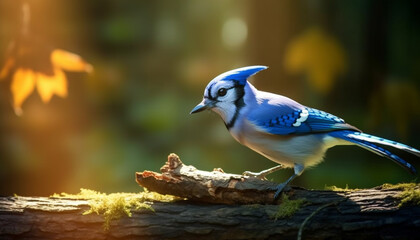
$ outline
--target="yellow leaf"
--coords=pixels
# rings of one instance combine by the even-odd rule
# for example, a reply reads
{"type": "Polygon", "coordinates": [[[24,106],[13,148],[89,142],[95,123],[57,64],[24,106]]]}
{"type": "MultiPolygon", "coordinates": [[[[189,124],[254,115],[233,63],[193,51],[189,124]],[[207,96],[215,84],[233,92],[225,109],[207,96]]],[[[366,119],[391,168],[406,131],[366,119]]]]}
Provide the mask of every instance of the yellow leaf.
{"type": "Polygon", "coordinates": [[[63,69],[63,70],[70,71],[80,71],[91,72],[93,69],[91,65],[83,60],[79,55],[63,50],[60,49],[56,49],[52,51],[51,56],[51,60],[53,64],[54,65],[63,69]]]}
{"type": "Polygon", "coordinates": [[[10,69],[14,66],[15,60],[15,59],[11,57],[7,59],[3,67],[0,72],[0,80],[6,78],[8,76],[10,69]]]}
{"type": "Polygon", "coordinates": [[[33,71],[29,69],[26,69],[20,68],[15,71],[11,85],[11,89],[13,96],[14,103],[13,104],[16,114],[20,115],[22,111],[21,112],[21,108],[22,104],[27,97],[33,92],[35,84],[35,75],[33,71]]]}
{"type": "Polygon", "coordinates": [[[67,95],[67,80],[65,75],[63,71],[60,69],[56,67],[55,69],[54,67],[54,75],[50,76],[46,75],[42,73],[37,73],[36,76],[36,83],[38,92],[40,95],[43,102],[45,103],[49,102],[53,95],[56,94],[61,97],[66,97],[67,95]]]}
{"type": "Polygon", "coordinates": [[[336,39],[329,35],[324,31],[318,28],[310,28],[291,42],[286,51],[285,58],[285,68],[292,73],[305,72],[308,76],[308,81],[313,88],[319,92],[324,94],[330,91],[337,76],[342,73],[345,72],[347,64],[344,50],[336,39]]]}

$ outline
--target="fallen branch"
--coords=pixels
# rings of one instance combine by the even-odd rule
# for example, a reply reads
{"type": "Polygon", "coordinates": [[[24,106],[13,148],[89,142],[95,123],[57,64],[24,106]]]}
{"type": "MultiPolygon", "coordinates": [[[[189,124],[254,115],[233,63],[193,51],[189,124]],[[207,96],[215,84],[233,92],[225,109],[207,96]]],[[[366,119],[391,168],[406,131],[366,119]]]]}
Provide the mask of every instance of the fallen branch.
{"type": "Polygon", "coordinates": [[[167,163],[160,169],[161,173],[146,171],[140,173],[136,173],[136,180],[138,184],[152,191],[160,193],[173,195],[195,201],[211,203],[234,204],[270,204],[274,203],[274,188],[278,185],[274,182],[261,180],[257,178],[234,174],[225,173],[220,169],[216,169],[211,172],[199,170],[192,166],[185,165],[176,154],[169,154],[167,163]]]}

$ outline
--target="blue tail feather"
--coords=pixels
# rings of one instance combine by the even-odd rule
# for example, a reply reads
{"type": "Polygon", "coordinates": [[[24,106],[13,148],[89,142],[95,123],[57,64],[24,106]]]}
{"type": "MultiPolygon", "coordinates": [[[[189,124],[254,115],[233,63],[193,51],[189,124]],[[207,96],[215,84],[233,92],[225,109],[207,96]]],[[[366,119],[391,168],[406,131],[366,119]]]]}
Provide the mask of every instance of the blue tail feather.
{"type": "Polygon", "coordinates": [[[407,145],[386,139],[363,133],[359,132],[352,131],[346,130],[341,131],[337,131],[329,132],[331,136],[345,140],[356,144],[364,148],[377,154],[388,158],[392,160],[413,174],[417,174],[416,169],[409,163],[399,157],[388,150],[376,145],[377,144],[394,148],[399,149],[420,157],[420,151],[407,145]]]}
{"type": "Polygon", "coordinates": [[[373,143],[381,144],[387,146],[393,147],[410,153],[415,155],[420,158],[420,151],[414,148],[407,145],[390,140],[378,137],[372,135],[359,132],[354,132],[353,134],[355,138],[373,143]]]}

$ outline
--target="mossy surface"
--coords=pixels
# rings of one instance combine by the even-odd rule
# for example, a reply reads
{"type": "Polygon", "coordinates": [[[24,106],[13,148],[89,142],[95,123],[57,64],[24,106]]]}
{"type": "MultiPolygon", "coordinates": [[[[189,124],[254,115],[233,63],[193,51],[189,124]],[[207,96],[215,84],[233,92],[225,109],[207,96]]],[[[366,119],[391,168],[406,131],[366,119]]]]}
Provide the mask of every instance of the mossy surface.
{"type": "Polygon", "coordinates": [[[399,189],[403,190],[411,188],[415,188],[416,186],[420,186],[420,184],[412,183],[406,183],[392,184],[386,183],[380,186],[382,187],[380,188],[385,189],[399,189]]]}
{"type": "Polygon", "coordinates": [[[390,184],[384,184],[382,185],[382,189],[397,189],[404,190],[396,197],[400,198],[400,202],[398,206],[399,207],[401,207],[409,205],[420,205],[420,184],[414,183],[401,183],[399,184],[394,184],[396,185],[390,184]]]}
{"type": "Polygon", "coordinates": [[[324,190],[335,191],[341,191],[348,192],[357,191],[361,189],[351,189],[347,186],[349,185],[347,183],[345,188],[341,188],[333,185],[334,186],[329,186],[325,185],[324,190]]]}
{"type": "Polygon", "coordinates": [[[64,193],[51,195],[51,197],[56,198],[81,199],[87,200],[90,207],[90,209],[84,212],[83,215],[95,213],[104,217],[104,229],[109,230],[111,221],[119,219],[124,216],[132,217],[131,210],[139,210],[154,211],[150,203],[154,201],[165,202],[170,202],[180,199],[170,195],[163,195],[145,190],[144,192],[136,193],[114,193],[108,194],[102,193],[92,190],[82,188],[78,194],[72,194],[64,193]]]}
{"type": "Polygon", "coordinates": [[[292,216],[307,202],[305,199],[301,199],[291,200],[289,198],[286,194],[283,193],[281,197],[281,203],[279,206],[278,210],[272,217],[276,220],[280,218],[288,218],[292,216]]]}

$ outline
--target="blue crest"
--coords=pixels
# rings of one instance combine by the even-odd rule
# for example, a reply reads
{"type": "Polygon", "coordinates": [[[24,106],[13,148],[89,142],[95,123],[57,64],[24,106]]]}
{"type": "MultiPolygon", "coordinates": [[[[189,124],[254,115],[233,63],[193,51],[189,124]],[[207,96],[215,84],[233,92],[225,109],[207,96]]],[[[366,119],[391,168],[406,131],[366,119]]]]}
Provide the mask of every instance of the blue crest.
{"type": "Polygon", "coordinates": [[[233,80],[238,81],[240,85],[245,85],[248,78],[253,75],[262,70],[264,70],[268,68],[267,66],[260,66],[256,65],[258,66],[249,66],[231,70],[227,72],[221,74],[214,79],[214,80],[218,81],[223,80],[233,80]]]}

